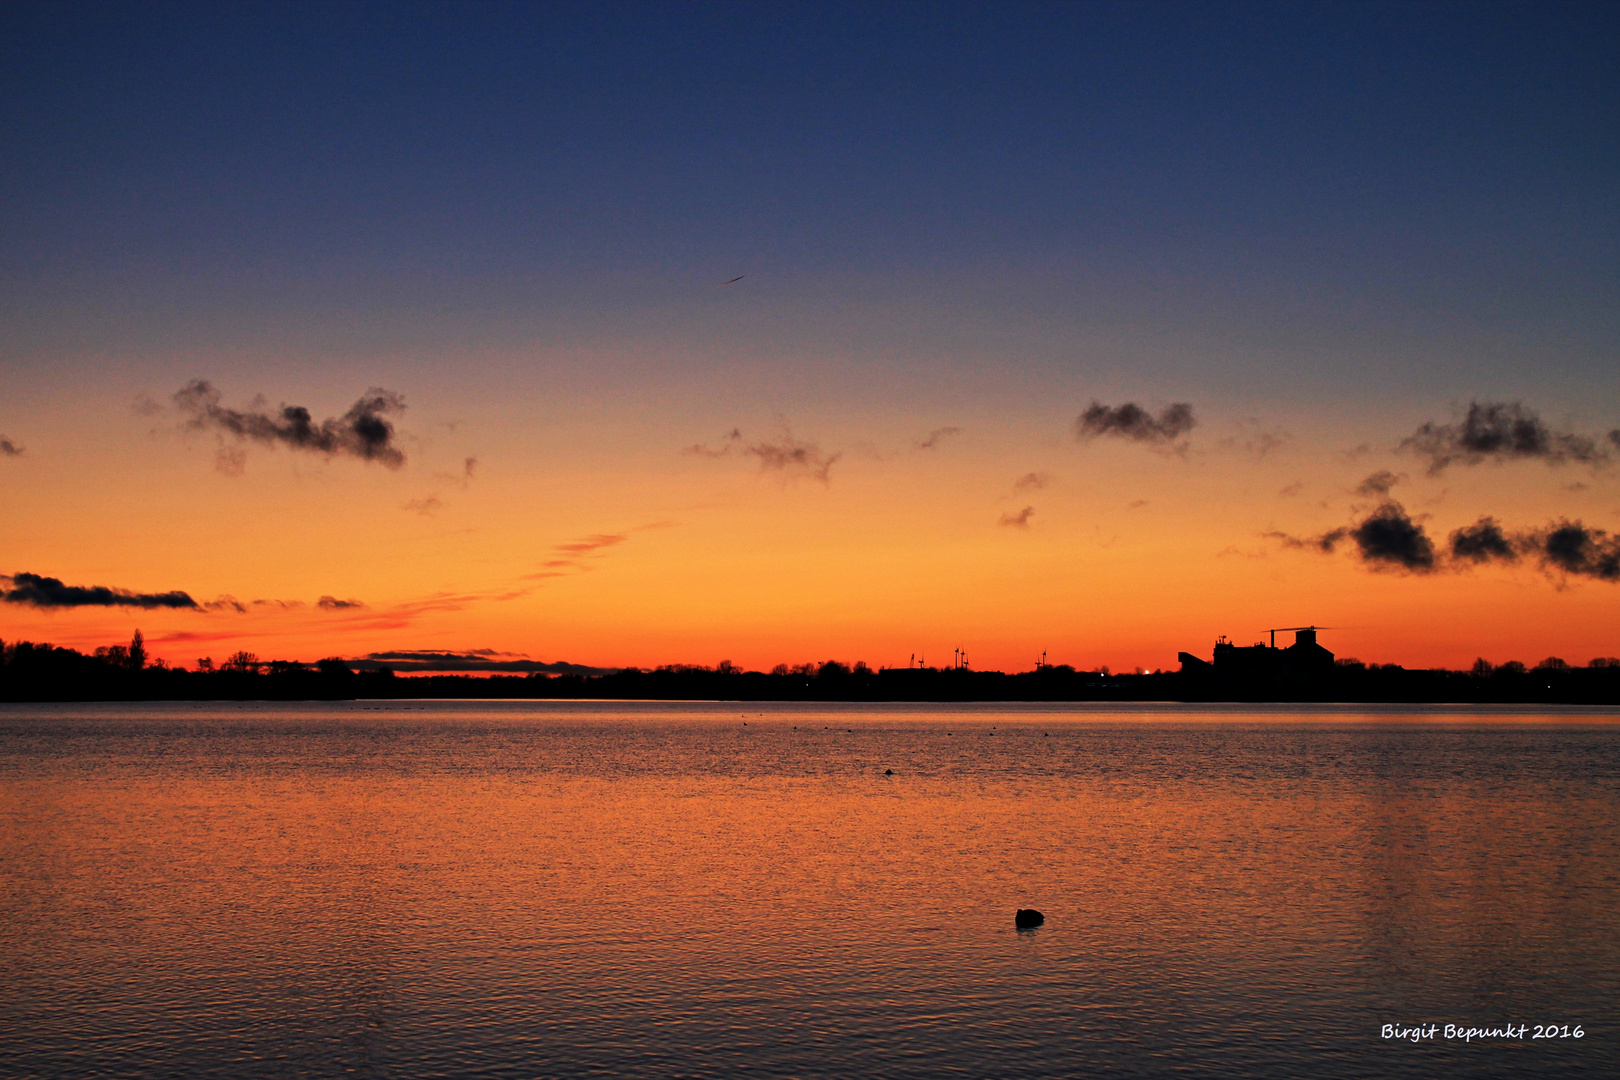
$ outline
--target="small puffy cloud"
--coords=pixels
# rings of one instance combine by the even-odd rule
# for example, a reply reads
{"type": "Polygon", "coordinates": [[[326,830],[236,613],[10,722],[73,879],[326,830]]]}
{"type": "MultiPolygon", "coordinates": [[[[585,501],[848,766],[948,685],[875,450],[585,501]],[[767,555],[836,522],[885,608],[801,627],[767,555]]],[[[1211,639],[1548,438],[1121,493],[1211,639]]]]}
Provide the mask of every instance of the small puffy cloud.
{"type": "Polygon", "coordinates": [[[1354,493],[1361,496],[1380,499],[1387,498],[1393,487],[1401,481],[1402,477],[1388,470],[1381,470],[1368,476],[1354,489],[1354,493]]]}
{"type": "MultiPolygon", "coordinates": [[[[1520,402],[1476,402],[1471,402],[1461,422],[1448,424],[1426,423],[1401,442],[1398,449],[1428,459],[1428,474],[1437,475],[1454,464],[1475,465],[1489,461],[1540,460],[1555,466],[1571,462],[1596,466],[1610,460],[1610,452],[1591,436],[1553,430],[1535,412],[1520,402]]],[[[1620,446],[1615,432],[1609,432],[1608,440],[1620,446]]]]}
{"type": "Polygon", "coordinates": [[[1385,502],[1352,526],[1337,528],[1314,536],[1296,537],[1278,531],[1264,534],[1280,541],[1287,547],[1331,553],[1347,540],[1353,542],[1358,555],[1364,563],[1375,568],[1427,573],[1436,568],[1436,555],[1433,543],[1421,525],[1410,518],[1398,502],[1385,502]]]}
{"type": "Polygon", "coordinates": [[[1138,404],[1130,402],[1114,407],[1104,405],[1094,400],[1075,422],[1076,436],[1083,440],[1105,437],[1120,438],[1178,451],[1185,451],[1184,436],[1194,428],[1197,422],[1189,403],[1171,404],[1155,416],[1138,404]]]}
{"type": "Polygon", "coordinates": [[[0,456],[9,457],[20,456],[25,453],[25,447],[13,441],[4,435],[0,435],[0,456]]]}
{"type": "Polygon", "coordinates": [[[1018,478],[1013,485],[1014,491],[1038,490],[1046,488],[1051,482],[1052,478],[1048,474],[1036,472],[1029,472],[1018,478]]]}
{"type": "Polygon", "coordinates": [[[1566,575],[1589,577],[1605,581],[1620,581],[1620,536],[1611,536],[1605,530],[1587,527],[1578,521],[1562,520],[1546,528],[1527,535],[1530,545],[1541,557],[1544,568],[1566,575]]]}
{"type": "Polygon", "coordinates": [[[1436,564],[1435,548],[1422,525],[1412,520],[1398,503],[1390,502],[1380,506],[1349,531],[1349,537],[1356,542],[1362,560],[1372,565],[1424,573],[1432,571],[1436,564]]]}
{"type": "Polygon", "coordinates": [[[316,601],[316,607],[320,610],[329,612],[360,609],[364,609],[368,606],[360,600],[352,599],[339,599],[330,595],[323,595],[316,601]]]}
{"type": "MultiPolygon", "coordinates": [[[[380,388],[371,388],[340,417],[314,422],[308,408],[283,404],[272,412],[258,399],[246,411],[223,407],[221,393],[204,379],[188,383],[172,397],[178,409],[188,416],[187,428],[210,431],[239,440],[332,456],[349,456],[399,469],[406,457],[394,443],[395,428],[388,418],[406,410],[402,396],[380,388]]],[[[223,471],[238,471],[243,458],[237,446],[235,455],[221,458],[223,471]]]]}
{"type": "Polygon", "coordinates": [[[1494,517],[1485,516],[1471,525],[1458,528],[1449,535],[1449,546],[1451,557],[1459,562],[1476,564],[1498,561],[1512,562],[1518,558],[1518,550],[1494,517]]]}
{"type": "Polygon", "coordinates": [[[1036,510],[1033,506],[1026,506],[1015,513],[1003,513],[998,520],[998,526],[1024,529],[1028,529],[1030,519],[1036,510]]]}

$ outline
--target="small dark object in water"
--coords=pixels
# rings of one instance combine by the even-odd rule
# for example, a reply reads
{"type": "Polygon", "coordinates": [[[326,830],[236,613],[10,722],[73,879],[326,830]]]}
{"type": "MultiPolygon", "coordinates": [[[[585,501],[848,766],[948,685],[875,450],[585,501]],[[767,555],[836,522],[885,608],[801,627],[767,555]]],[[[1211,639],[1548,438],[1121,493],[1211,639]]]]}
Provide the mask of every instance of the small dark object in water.
{"type": "Polygon", "coordinates": [[[893,770],[891,769],[885,769],[885,776],[893,776],[893,770]]]}
{"type": "Polygon", "coordinates": [[[1015,915],[1015,926],[1020,929],[1025,929],[1039,926],[1044,923],[1044,915],[1036,909],[1018,909],[1015,915]]]}

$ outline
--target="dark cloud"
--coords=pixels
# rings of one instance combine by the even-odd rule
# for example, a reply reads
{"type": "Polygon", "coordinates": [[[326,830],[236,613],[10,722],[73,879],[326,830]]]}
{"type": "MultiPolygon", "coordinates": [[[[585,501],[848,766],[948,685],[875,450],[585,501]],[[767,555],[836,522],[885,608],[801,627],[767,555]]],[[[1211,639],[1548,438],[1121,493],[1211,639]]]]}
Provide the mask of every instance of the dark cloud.
{"type": "Polygon", "coordinates": [[[1279,540],[1287,547],[1331,553],[1346,540],[1352,540],[1362,561],[1377,568],[1394,569],[1423,573],[1435,570],[1437,563],[1435,547],[1422,526],[1411,519],[1400,504],[1390,501],[1381,505],[1356,524],[1331,530],[1313,537],[1295,537],[1279,532],[1265,533],[1267,537],[1279,540]]]}
{"type": "Polygon", "coordinates": [[[933,430],[915,443],[917,450],[929,450],[934,449],[944,440],[961,432],[961,428],[954,426],[945,426],[933,430]]]}
{"type": "Polygon", "coordinates": [[[1596,465],[1609,461],[1610,453],[1589,436],[1551,430],[1534,411],[1519,402],[1471,402],[1461,424],[1426,423],[1399,444],[1399,449],[1429,459],[1428,474],[1437,475],[1452,464],[1476,465],[1488,461],[1538,459],[1557,466],[1569,462],[1596,465]]]}
{"type": "Polygon", "coordinates": [[[336,611],[362,609],[368,607],[364,602],[354,599],[339,599],[330,595],[323,595],[316,601],[316,608],[325,611],[336,611]]]}
{"type": "Polygon", "coordinates": [[[1508,532],[1494,517],[1486,516],[1449,534],[1447,555],[1441,559],[1422,526],[1410,519],[1398,502],[1386,502],[1357,524],[1305,539],[1274,532],[1265,534],[1289,547],[1330,553],[1347,538],[1355,541],[1361,559],[1370,565],[1422,573],[1443,570],[1457,571],[1487,563],[1515,563],[1525,556],[1536,556],[1543,571],[1553,578],[1584,577],[1620,583],[1620,537],[1566,518],[1542,528],[1508,532]]]}
{"type": "Polygon", "coordinates": [[[1034,507],[1026,506],[1016,513],[1003,513],[998,520],[998,525],[1005,527],[1011,527],[1025,529],[1029,528],[1029,521],[1035,511],[1034,507]]]}
{"type": "Polygon", "coordinates": [[[1436,567],[1436,554],[1434,546],[1421,525],[1411,520],[1399,503],[1389,502],[1380,506],[1360,523],[1349,530],[1349,535],[1356,543],[1362,560],[1372,565],[1403,569],[1415,572],[1430,572],[1436,567]]]}
{"type": "Polygon", "coordinates": [[[25,449],[22,445],[15,443],[7,437],[0,435],[0,456],[12,457],[21,455],[25,453],[25,449]]]}
{"type": "MultiPolygon", "coordinates": [[[[173,399],[181,411],[189,415],[187,426],[200,430],[210,430],[236,438],[332,456],[352,456],[396,469],[405,463],[405,454],[394,445],[394,427],[387,417],[404,411],[405,403],[397,393],[373,387],[341,417],[314,422],[307,407],[283,405],[274,413],[266,411],[259,400],[247,412],[221,406],[221,393],[206,380],[193,380],[174,395],[173,399]]],[[[227,471],[238,471],[242,459],[239,452],[221,460],[227,471]]]]}
{"type": "Polygon", "coordinates": [[[8,576],[0,576],[0,584],[10,588],[0,588],[0,598],[9,603],[23,604],[40,608],[109,607],[163,608],[200,610],[201,606],[186,593],[178,590],[162,593],[138,593],[131,590],[104,586],[68,586],[59,579],[23,572],[8,576]]]}
{"type": "Polygon", "coordinates": [[[459,652],[402,650],[370,653],[366,657],[345,661],[352,668],[368,670],[387,668],[402,672],[475,672],[536,673],[585,676],[606,674],[615,669],[603,669],[561,661],[549,662],[534,661],[522,655],[487,649],[478,649],[459,652]]]}
{"type": "Polygon", "coordinates": [[[1568,575],[1585,576],[1607,581],[1620,581],[1620,536],[1610,536],[1605,530],[1587,527],[1578,521],[1562,520],[1527,537],[1542,558],[1544,568],[1568,575]]]}
{"type": "Polygon", "coordinates": [[[736,455],[757,458],[763,471],[774,471],[797,477],[807,476],[824,484],[829,482],[830,469],[842,457],[841,453],[825,454],[816,443],[798,439],[787,430],[776,441],[746,442],[739,429],[734,429],[716,446],[695,443],[682,452],[699,456],[714,458],[736,455]]]}
{"type": "Polygon", "coordinates": [[[1156,417],[1134,402],[1114,407],[1106,406],[1095,400],[1075,421],[1076,436],[1082,439],[1111,436],[1183,451],[1186,444],[1178,441],[1197,424],[1190,404],[1180,403],[1171,404],[1156,417]]]}
{"type": "Polygon", "coordinates": [[[1462,563],[1486,563],[1494,561],[1513,562],[1519,557],[1516,546],[1493,517],[1481,517],[1475,524],[1454,530],[1449,536],[1449,548],[1452,559],[1462,563]]]}
{"type": "Polygon", "coordinates": [[[1392,488],[1401,481],[1402,477],[1388,470],[1381,470],[1366,477],[1354,490],[1355,494],[1367,497],[1387,498],[1392,488]]]}

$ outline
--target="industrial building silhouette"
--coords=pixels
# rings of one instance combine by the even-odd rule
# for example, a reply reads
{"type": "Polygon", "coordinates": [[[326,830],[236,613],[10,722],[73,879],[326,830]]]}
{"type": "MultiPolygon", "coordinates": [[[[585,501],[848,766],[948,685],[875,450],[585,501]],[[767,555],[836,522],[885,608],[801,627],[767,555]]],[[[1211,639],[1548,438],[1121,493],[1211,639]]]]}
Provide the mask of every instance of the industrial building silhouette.
{"type": "Polygon", "coordinates": [[[1250,646],[1237,646],[1221,635],[1214,645],[1212,663],[1183,650],[1178,655],[1182,674],[1248,681],[1259,679],[1318,676],[1331,672],[1334,666],[1334,654],[1317,642],[1317,626],[1270,629],[1271,644],[1260,642],[1250,646]],[[1295,633],[1294,644],[1281,648],[1275,646],[1276,633],[1289,630],[1295,633]]]}

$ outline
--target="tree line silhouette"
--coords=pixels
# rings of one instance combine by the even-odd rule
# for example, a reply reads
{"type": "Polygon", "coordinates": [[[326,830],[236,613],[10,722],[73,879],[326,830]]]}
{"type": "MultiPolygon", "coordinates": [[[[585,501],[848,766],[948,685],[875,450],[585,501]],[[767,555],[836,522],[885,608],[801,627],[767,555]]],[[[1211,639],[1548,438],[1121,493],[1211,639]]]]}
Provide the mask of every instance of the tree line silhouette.
{"type": "Polygon", "coordinates": [[[590,675],[481,676],[446,674],[399,677],[391,669],[357,670],[340,657],[313,662],[267,660],[241,650],[218,663],[203,657],[189,670],[150,657],[138,629],[129,643],[98,648],[90,654],[42,643],[0,641],[0,701],[184,700],[348,700],[366,698],[493,698],[798,701],[1125,701],[1494,702],[1620,704],[1620,659],[1605,656],[1578,667],[1553,656],[1532,667],[1516,661],[1494,665],[1480,658],[1469,670],[1419,669],[1341,659],[1317,675],[1240,679],[1170,671],[1120,673],[1044,664],[1023,672],[979,671],[964,666],[873,669],[864,662],[781,663],[768,672],[747,671],[725,660],[712,667],[679,664],[590,675]]]}

